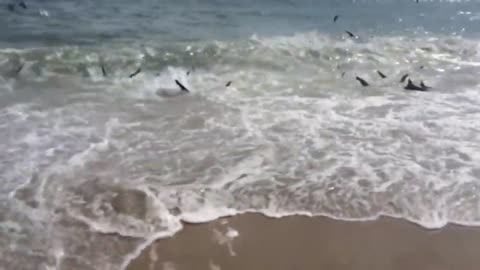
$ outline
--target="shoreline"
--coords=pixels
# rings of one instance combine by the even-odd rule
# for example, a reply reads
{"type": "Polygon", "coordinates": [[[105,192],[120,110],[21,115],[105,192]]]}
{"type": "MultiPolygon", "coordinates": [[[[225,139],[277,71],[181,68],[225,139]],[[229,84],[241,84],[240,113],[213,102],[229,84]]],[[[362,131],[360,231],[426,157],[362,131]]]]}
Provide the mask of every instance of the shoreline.
{"type": "Polygon", "coordinates": [[[204,269],[211,270],[238,270],[242,269],[281,270],[308,270],[312,269],[341,270],[467,270],[480,269],[480,227],[473,227],[451,224],[439,229],[427,229],[409,221],[385,216],[373,221],[344,221],[323,217],[291,216],[279,218],[271,218],[258,213],[246,213],[199,224],[185,223],[183,229],[170,238],[157,240],[142,251],[140,255],[129,263],[126,270],[151,270],[155,269],[176,270],[204,269]]]}

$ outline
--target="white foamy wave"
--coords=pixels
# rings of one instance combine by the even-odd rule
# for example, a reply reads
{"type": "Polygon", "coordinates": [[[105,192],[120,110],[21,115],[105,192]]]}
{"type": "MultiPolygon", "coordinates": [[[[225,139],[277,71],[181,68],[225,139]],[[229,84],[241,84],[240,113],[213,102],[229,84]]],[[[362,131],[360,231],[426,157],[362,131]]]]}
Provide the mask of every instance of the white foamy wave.
{"type": "Polygon", "coordinates": [[[182,212],[180,216],[180,220],[190,223],[201,223],[206,222],[217,219],[217,218],[227,216],[235,215],[238,212],[234,209],[222,207],[205,207],[205,206],[200,208],[193,211],[187,212],[182,212]]]}
{"type": "Polygon", "coordinates": [[[45,17],[49,17],[49,12],[48,11],[44,9],[40,9],[39,12],[40,15],[45,17]]]}

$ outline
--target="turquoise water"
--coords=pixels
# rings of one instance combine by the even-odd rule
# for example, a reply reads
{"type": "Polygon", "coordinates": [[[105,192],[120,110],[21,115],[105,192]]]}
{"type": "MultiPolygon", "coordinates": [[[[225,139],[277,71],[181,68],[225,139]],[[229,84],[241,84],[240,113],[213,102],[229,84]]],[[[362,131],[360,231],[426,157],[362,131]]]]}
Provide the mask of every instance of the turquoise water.
{"type": "Polygon", "coordinates": [[[96,45],[125,40],[151,40],[162,42],[238,39],[247,38],[253,34],[264,35],[283,35],[308,31],[319,31],[325,33],[337,33],[347,29],[367,35],[392,35],[429,32],[446,34],[477,35],[480,6],[479,1],[422,1],[418,4],[413,1],[345,1],[315,1],[311,0],[263,1],[244,0],[238,1],[158,1],[150,0],[105,2],[107,1],[32,1],[27,3],[29,8],[25,10],[17,7],[15,12],[9,12],[5,6],[8,1],[2,0],[3,7],[0,11],[0,22],[3,26],[1,42],[5,46],[27,46],[72,44],[83,45],[96,45]],[[341,16],[337,24],[332,24],[333,17],[337,14],[341,16]]]}

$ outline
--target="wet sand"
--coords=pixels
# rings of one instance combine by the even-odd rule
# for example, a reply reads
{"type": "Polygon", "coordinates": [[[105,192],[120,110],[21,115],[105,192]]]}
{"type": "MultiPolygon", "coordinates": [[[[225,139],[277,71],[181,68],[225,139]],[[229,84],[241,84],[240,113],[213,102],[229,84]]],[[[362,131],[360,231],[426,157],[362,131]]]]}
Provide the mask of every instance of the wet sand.
{"type": "Polygon", "coordinates": [[[412,223],[392,218],[382,218],[376,221],[362,222],[352,222],[338,221],[323,217],[310,217],[294,216],[277,219],[269,218],[259,214],[245,214],[217,220],[203,224],[186,224],[184,229],[171,238],[156,241],[128,266],[128,270],[159,270],[163,269],[190,270],[257,270],[392,270],[480,270],[480,228],[450,225],[438,230],[428,230],[412,223]],[[237,237],[233,230],[239,231],[237,237]]]}

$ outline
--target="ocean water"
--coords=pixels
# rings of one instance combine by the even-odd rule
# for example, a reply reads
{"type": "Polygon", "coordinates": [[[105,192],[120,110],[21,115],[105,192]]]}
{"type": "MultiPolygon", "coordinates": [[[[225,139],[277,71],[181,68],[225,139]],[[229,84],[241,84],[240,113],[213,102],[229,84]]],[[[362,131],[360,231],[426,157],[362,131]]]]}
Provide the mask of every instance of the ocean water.
{"type": "Polygon", "coordinates": [[[416,1],[224,0],[192,0],[86,1],[60,0],[27,1],[27,10],[16,5],[13,13],[7,9],[8,0],[0,0],[0,230],[0,269],[123,269],[146,245],[159,238],[168,237],[182,229],[181,221],[204,222],[223,216],[247,212],[260,212],[273,217],[296,214],[321,215],[344,220],[368,220],[384,215],[407,219],[428,228],[439,228],[450,222],[468,225],[480,225],[480,47],[480,1],[416,1]],[[433,88],[428,92],[406,92],[399,78],[407,72],[416,84],[422,81],[433,88]],[[181,81],[191,92],[181,93],[174,80],[181,81]],[[362,88],[354,77],[365,78],[371,86],[362,88]],[[345,30],[353,31],[359,37],[349,38],[345,30]],[[141,66],[141,72],[132,78],[128,76],[141,66]],[[376,74],[378,69],[388,76],[384,80],[376,74]],[[336,23],[332,22],[335,14],[341,15],[336,23]]]}

